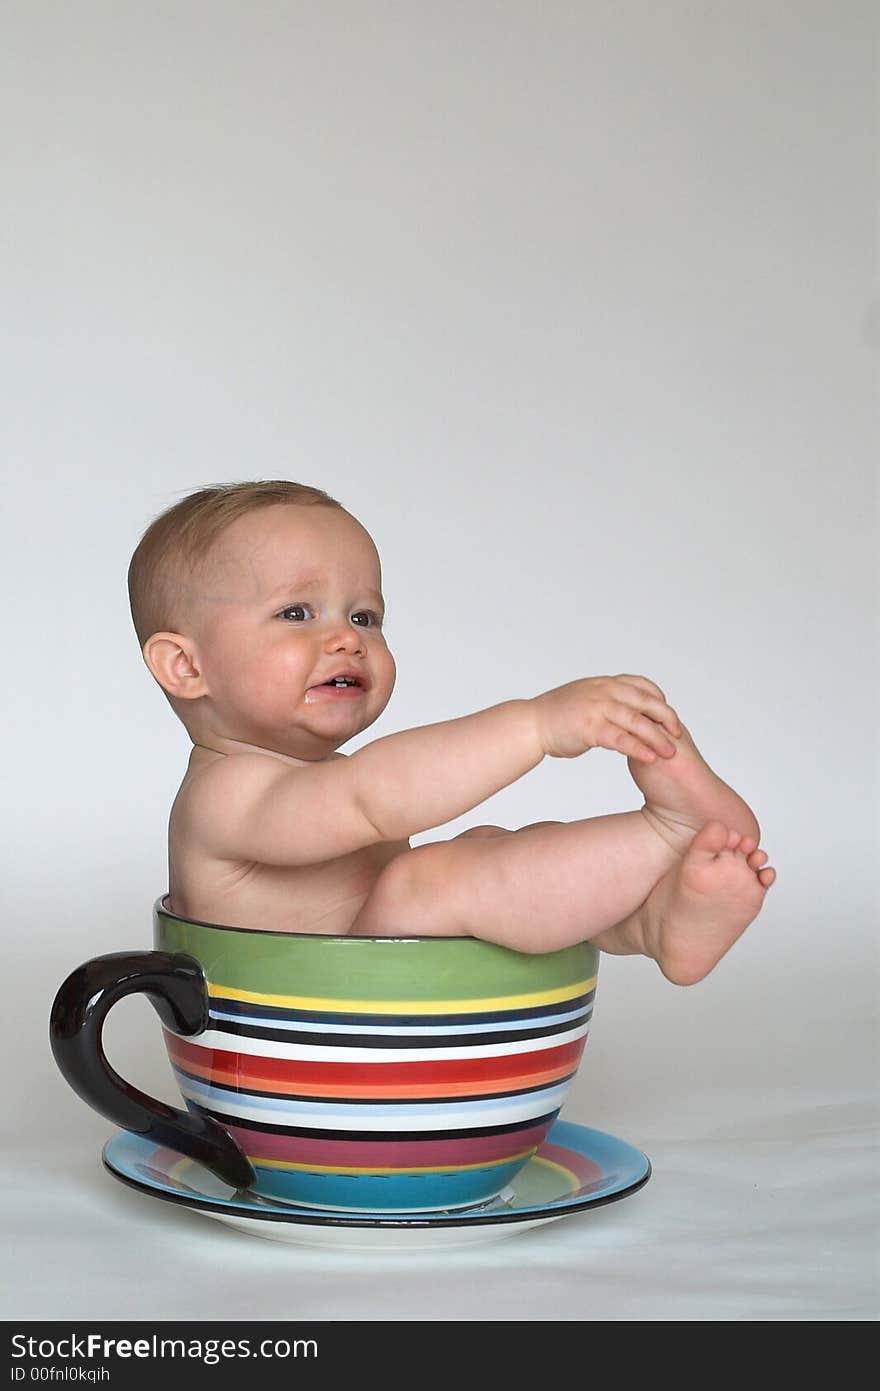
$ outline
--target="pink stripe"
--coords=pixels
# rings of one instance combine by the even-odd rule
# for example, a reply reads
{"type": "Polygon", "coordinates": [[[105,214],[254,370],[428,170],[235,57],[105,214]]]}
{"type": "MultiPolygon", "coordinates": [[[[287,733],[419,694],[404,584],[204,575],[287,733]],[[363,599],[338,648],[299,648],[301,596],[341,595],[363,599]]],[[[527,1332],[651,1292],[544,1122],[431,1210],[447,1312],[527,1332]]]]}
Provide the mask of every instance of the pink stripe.
{"type": "Polygon", "coordinates": [[[542,1148],[540,1157],[559,1165],[573,1174],[581,1183],[582,1187],[593,1185],[604,1177],[602,1168],[587,1157],[561,1146],[546,1143],[542,1148]]]}
{"type": "Polygon", "coordinates": [[[344,1167],[379,1167],[391,1169],[445,1165],[465,1165],[504,1158],[537,1146],[550,1128],[549,1122],[516,1131],[512,1134],[414,1141],[396,1138],[384,1141],[354,1141],[319,1139],[256,1132],[226,1124],[226,1128],[252,1160],[273,1159],[294,1163],[344,1167]]]}

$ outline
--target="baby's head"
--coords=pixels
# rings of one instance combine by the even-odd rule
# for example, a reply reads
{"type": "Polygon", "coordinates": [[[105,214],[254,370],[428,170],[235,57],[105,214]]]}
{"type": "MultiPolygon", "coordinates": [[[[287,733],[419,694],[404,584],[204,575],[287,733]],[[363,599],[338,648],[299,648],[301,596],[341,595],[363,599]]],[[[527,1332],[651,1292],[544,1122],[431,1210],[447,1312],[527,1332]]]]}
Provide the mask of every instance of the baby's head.
{"type": "Polygon", "coordinates": [[[145,531],[129,564],[128,585],[132,617],[144,660],[195,743],[230,752],[243,743],[310,760],[322,758],[372,724],[388,704],[397,671],[381,630],[384,617],[379,556],[367,531],[336,500],[317,488],[282,480],[238,483],[199,489],[159,515],[145,531]],[[323,683],[343,672],[357,679],[358,686],[335,688],[323,683]]]}

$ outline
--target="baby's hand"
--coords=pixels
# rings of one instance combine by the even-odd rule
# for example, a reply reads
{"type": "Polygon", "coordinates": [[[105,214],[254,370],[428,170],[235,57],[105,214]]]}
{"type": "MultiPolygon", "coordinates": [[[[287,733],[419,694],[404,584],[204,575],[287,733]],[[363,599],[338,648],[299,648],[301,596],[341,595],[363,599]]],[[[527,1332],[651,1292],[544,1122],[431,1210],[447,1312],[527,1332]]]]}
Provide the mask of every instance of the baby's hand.
{"type": "Polygon", "coordinates": [[[615,677],[602,676],[580,679],[533,697],[539,738],[545,754],[555,757],[575,757],[594,747],[603,747],[647,762],[654,761],[657,752],[672,757],[676,746],[665,737],[663,726],[674,739],[680,737],[683,731],[675,713],[666,703],[664,694],[654,683],[641,676],[620,675],[615,677]]]}

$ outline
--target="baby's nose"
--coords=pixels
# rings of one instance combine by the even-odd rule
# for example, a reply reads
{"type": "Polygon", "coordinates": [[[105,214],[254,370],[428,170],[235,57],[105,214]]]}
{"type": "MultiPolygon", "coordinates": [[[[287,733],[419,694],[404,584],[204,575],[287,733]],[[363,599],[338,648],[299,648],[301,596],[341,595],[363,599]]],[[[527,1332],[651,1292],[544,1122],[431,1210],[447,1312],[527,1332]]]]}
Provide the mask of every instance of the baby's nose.
{"type": "Polygon", "coordinates": [[[346,623],[333,627],[327,637],[326,644],[330,649],[335,650],[343,649],[347,651],[357,651],[363,649],[363,636],[359,630],[346,623]]]}

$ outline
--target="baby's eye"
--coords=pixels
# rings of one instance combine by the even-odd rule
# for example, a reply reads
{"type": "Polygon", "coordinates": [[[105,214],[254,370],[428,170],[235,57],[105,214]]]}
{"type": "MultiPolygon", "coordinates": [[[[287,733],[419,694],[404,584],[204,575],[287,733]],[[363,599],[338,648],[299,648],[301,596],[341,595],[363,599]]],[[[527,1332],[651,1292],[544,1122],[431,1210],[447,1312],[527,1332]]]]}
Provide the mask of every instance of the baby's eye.
{"type": "Polygon", "coordinates": [[[369,623],[358,623],[358,626],[364,626],[381,627],[382,620],[380,616],[372,611],[359,611],[352,616],[352,621],[355,622],[361,618],[369,619],[369,623]]]}
{"type": "Polygon", "coordinates": [[[278,616],[283,618],[290,613],[305,613],[309,607],[301,604],[296,604],[283,609],[278,616]]]}

